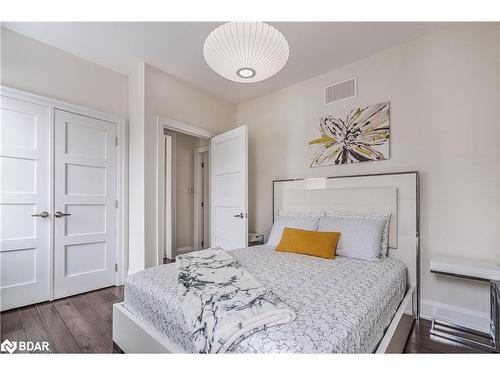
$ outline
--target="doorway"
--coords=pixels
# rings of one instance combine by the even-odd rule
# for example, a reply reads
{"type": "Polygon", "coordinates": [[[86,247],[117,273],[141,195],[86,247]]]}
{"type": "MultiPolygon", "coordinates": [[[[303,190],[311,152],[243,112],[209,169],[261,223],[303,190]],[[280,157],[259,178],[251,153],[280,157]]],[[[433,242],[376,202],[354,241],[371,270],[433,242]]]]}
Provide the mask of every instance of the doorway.
{"type": "Polygon", "coordinates": [[[208,212],[209,200],[209,140],[170,129],[163,129],[164,143],[164,151],[164,213],[163,264],[174,258],[178,255],[187,253],[204,248],[209,242],[209,216],[208,212]]]}
{"type": "MultiPolygon", "coordinates": [[[[157,265],[174,259],[177,252],[189,252],[195,249],[198,243],[194,238],[195,217],[200,218],[199,214],[195,215],[194,199],[189,199],[193,206],[184,204],[181,206],[172,182],[170,183],[171,189],[166,188],[166,180],[176,180],[178,172],[178,163],[173,163],[173,151],[176,147],[179,134],[193,136],[201,140],[197,147],[207,146],[206,166],[204,179],[208,179],[208,188],[203,190],[203,206],[203,232],[200,236],[200,228],[195,232],[199,237],[203,236],[203,248],[219,246],[226,250],[246,247],[248,243],[248,127],[243,125],[217,135],[206,129],[166,117],[157,116],[157,219],[156,223],[157,235],[156,247],[157,265]],[[193,222],[186,226],[191,237],[189,245],[184,250],[178,240],[176,230],[180,225],[175,214],[181,209],[191,211],[193,222]],[[165,136],[171,131],[170,148],[166,147],[167,143],[165,136]],[[168,173],[172,174],[169,178],[168,173]]],[[[193,186],[191,197],[196,196],[193,170],[193,186]]],[[[179,190],[184,193],[189,187],[185,186],[179,190]]],[[[191,152],[194,164],[193,149],[191,152]]]]}

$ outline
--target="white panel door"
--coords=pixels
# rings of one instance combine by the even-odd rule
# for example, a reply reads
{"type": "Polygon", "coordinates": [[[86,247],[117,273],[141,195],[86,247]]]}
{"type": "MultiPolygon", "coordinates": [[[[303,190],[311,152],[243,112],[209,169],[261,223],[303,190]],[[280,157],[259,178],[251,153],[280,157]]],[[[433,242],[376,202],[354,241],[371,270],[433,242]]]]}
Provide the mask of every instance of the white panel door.
{"type": "Polygon", "coordinates": [[[50,108],[2,96],[1,101],[0,147],[0,311],[48,300],[50,296],[50,178],[50,134],[51,112],[50,108]]]}
{"type": "Polygon", "coordinates": [[[216,136],[211,139],[211,161],[210,165],[211,185],[211,201],[210,205],[211,219],[211,246],[219,246],[227,250],[246,247],[248,242],[248,209],[248,189],[247,185],[248,175],[248,153],[247,126],[242,126],[225,133],[216,136]]]}
{"type": "Polygon", "coordinates": [[[115,285],[115,222],[116,124],[60,110],[55,110],[55,165],[54,218],[54,299],[109,286],[115,285]]]}

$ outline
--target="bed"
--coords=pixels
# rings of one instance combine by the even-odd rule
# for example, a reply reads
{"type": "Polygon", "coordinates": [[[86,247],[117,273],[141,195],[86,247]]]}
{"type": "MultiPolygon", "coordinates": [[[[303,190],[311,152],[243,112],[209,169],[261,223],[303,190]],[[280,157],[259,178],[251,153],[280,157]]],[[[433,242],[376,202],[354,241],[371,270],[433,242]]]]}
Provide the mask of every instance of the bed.
{"type": "MultiPolygon", "coordinates": [[[[273,209],[275,217],[280,210],[310,210],[334,207],[353,211],[392,212],[389,241],[390,249],[389,256],[374,262],[338,256],[334,261],[304,255],[278,252],[270,244],[229,251],[242,265],[296,312],[296,319],[290,323],[266,328],[244,339],[231,349],[230,353],[366,353],[401,352],[414,320],[418,315],[418,173],[399,173],[394,174],[325,179],[281,180],[273,182],[273,209]]],[[[124,352],[148,352],[193,353],[194,349],[182,316],[177,288],[175,263],[151,268],[130,276],[125,282],[125,301],[113,307],[113,340],[124,352]]]]}

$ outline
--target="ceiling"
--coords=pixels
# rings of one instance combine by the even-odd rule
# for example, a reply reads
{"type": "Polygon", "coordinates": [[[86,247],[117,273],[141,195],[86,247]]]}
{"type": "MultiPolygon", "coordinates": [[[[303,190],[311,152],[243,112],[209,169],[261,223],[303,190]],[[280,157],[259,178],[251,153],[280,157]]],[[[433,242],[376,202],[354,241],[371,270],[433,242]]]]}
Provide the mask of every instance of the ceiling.
{"type": "Polygon", "coordinates": [[[240,103],[271,92],[369,56],[381,51],[407,42],[443,26],[441,23],[337,22],[272,22],[287,38],[290,49],[290,58],[283,70],[268,80],[252,84],[231,82],[219,76],[208,67],[203,58],[203,43],[210,31],[222,23],[186,22],[134,22],[44,23],[6,22],[3,26],[121,73],[128,75],[136,63],[145,62],[209,92],[235,103],[240,103]]]}

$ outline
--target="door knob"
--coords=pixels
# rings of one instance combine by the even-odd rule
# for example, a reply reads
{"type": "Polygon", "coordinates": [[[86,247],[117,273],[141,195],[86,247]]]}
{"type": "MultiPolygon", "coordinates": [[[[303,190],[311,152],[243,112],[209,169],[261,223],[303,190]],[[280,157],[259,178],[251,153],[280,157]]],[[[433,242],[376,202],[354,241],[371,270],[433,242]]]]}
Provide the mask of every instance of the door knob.
{"type": "Polygon", "coordinates": [[[58,211],[53,215],[58,218],[66,216],[71,216],[71,214],[65,213],[63,213],[59,211],[58,211]]]}
{"type": "Polygon", "coordinates": [[[45,218],[49,217],[49,215],[47,211],[43,211],[38,214],[34,214],[30,216],[34,217],[38,217],[45,218]]]}

